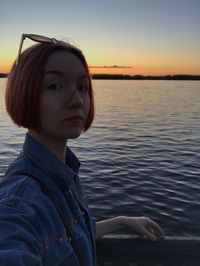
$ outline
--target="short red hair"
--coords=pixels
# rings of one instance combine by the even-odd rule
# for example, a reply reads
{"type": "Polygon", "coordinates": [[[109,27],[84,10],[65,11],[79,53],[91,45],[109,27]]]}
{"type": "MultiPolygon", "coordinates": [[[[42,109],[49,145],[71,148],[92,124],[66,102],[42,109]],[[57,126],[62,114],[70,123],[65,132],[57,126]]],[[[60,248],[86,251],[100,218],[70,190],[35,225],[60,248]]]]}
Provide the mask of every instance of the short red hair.
{"type": "Polygon", "coordinates": [[[84,130],[85,131],[89,129],[93,121],[94,117],[94,99],[91,78],[86,60],[83,54],[80,50],[73,46],[71,46],[64,42],[59,41],[56,43],[43,43],[37,44],[25,50],[20,56],[19,61],[17,65],[14,63],[9,74],[6,89],[5,97],[6,109],[15,124],[29,129],[40,130],[41,126],[40,111],[40,103],[43,80],[43,76],[45,64],[48,58],[54,51],[61,50],[65,50],[77,56],[83,64],[87,73],[89,77],[89,86],[90,108],[89,113],[84,130]]]}

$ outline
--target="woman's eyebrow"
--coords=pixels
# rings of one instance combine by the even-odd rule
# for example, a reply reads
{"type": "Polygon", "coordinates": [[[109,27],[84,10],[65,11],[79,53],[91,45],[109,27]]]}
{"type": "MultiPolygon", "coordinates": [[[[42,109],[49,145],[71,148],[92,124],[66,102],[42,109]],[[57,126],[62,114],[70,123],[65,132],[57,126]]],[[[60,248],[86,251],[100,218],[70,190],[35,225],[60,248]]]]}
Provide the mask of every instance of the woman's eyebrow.
{"type": "Polygon", "coordinates": [[[80,79],[90,79],[90,75],[88,74],[83,74],[77,77],[80,79]]]}
{"type": "MultiPolygon", "coordinates": [[[[44,72],[44,75],[48,75],[51,74],[55,75],[62,76],[66,77],[67,75],[64,73],[60,71],[56,70],[51,70],[44,72]]],[[[90,75],[86,73],[84,74],[78,75],[77,78],[80,79],[90,79],[90,75]]]]}
{"type": "Polygon", "coordinates": [[[56,70],[50,70],[45,72],[44,71],[44,75],[52,74],[55,75],[64,76],[64,73],[60,71],[56,70]]]}

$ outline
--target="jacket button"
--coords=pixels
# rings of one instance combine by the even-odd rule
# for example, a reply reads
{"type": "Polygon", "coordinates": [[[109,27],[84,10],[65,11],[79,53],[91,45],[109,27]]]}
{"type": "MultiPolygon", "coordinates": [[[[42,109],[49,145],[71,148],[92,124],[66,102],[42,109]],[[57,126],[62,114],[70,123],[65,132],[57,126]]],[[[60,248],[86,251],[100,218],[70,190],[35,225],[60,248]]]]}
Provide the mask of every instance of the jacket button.
{"type": "Polygon", "coordinates": [[[46,250],[50,249],[49,248],[48,245],[45,245],[44,248],[46,250]]]}
{"type": "Polygon", "coordinates": [[[61,244],[64,240],[62,236],[60,239],[59,237],[59,241],[61,244]]]}

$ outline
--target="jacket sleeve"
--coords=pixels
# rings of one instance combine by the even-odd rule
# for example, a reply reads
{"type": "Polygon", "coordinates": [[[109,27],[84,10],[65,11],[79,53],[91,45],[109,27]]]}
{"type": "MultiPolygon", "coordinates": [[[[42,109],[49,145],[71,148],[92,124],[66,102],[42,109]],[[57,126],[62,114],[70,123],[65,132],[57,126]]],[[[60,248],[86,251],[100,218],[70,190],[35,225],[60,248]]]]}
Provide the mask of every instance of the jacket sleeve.
{"type": "Polygon", "coordinates": [[[26,204],[20,201],[16,198],[8,198],[0,201],[0,265],[3,266],[42,266],[42,252],[41,233],[38,221],[32,208],[26,204]]]}

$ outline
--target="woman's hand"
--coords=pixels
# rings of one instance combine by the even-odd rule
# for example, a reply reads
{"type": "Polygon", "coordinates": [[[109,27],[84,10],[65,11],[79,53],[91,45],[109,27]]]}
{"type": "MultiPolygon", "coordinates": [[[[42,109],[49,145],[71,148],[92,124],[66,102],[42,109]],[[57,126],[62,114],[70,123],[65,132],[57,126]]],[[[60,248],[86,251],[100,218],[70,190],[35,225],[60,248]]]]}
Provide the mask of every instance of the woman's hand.
{"type": "Polygon", "coordinates": [[[164,236],[164,232],[163,231],[157,223],[146,217],[132,217],[122,216],[118,216],[113,218],[101,221],[96,222],[96,236],[94,237],[98,238],[105,234],[107,234],[119,229],[121,229],[127,227],[127,226],[136,233],[145,237],[145,238],[149,238],[154,241],[155,240],[164,236]]]}
{"type": "Polygon", "coordinates": [[[164,232],[158,224],[149,218],[147,217],[132,217],[122,216],[121,219],[123,224],[127,225],[129,228],[140,235],[142,235],[146,238],[149,238],[154,241],[160,238],[164,237],[164,232]]]}

